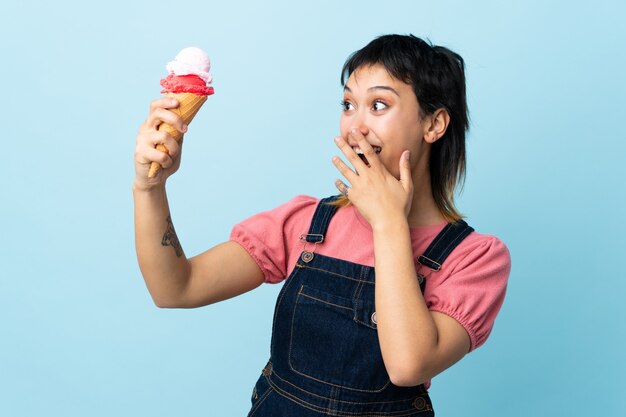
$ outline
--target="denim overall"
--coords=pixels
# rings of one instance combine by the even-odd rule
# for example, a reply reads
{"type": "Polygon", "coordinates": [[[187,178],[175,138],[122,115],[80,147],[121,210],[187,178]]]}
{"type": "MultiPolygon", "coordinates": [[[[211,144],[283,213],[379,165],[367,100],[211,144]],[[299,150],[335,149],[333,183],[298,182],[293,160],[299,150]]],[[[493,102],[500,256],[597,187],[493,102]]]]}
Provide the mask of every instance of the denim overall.
{"type": "MultiPolygon", "coordinates": [[[[305,248],[278,296],[274,314],[270,357],[254,387],[251,400],[253,405],[247,417],[315,417],[326,416],[366,417],[389,416],[434,416],[431,400],[423,384],[410,387],[400,387],[391,383],[383,361],[378,338],[374,296],[375,268],[315,253],[315,245],[323,243],[329,223],[338,208],[325,204],[340,196],[331,196],[320,201],[314,214],[308,234],[300,236],[305,248]],[[308,242],[314,246],[307,250],[308,242]]],[[[446,225],[418,260],[422,264],[437,271],[451,251],[474,229],[461,220],[456,223],[446,225]]],[[[418,274],[422,294],[426,283],[424,275],[418,274]]]]}

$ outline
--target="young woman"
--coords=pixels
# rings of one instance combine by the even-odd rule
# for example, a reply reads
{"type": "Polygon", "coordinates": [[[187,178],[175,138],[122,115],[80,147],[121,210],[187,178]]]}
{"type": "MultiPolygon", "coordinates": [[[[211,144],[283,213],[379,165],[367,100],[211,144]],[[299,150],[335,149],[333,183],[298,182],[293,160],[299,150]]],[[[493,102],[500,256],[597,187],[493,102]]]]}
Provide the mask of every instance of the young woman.
{"type": "Polygon", "coordinates": [[[474,232],[454,207],[454,191],[465,175],[465,135],[468,125],[463,58],[446,48],[431,45],[414,36],[386,35],[375,39],[348,59],[342,70],[343,95],[340,134],[334,141],[349,164],[337,156],[332,161],[343,178],[335,182],[340,194],[321,199],[301,194],[272,210],[255,215],[234,226],[229,240],[187,260],[172,224],[165,191],[165,180],[179,168],[181,148],[170,136],[155,129],[164,121],[184,132],[186,128],[171,110],[178,104],[166,98],[153,101],[149,115],[139,131],[135,156],[136,178],[134,183],[136,248],[141,271],[155,303],[160,307],[179,308],[199,307],[233,297],[267,283],[284,282],[276,303],[269,359],[253,389],[250,416],[426,416],[435,414],[428,393],[432,378],[484,343],[489,335],[505,295],[510,266],[509,250],[497,237],[474,232]],[[154,179],[146,177],[152,160],[164,167],[154,179]],[[170,150],[169,156],[154,149],[161,142],[170,150]]]}

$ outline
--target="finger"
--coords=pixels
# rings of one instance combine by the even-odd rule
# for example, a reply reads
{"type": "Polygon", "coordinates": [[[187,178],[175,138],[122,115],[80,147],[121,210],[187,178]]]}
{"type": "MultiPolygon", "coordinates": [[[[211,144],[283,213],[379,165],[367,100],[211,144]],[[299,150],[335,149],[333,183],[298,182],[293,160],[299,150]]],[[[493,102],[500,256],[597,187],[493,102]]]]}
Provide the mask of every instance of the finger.
{"type": "Polygon", "coordinates": [[[412,192],[412,186],[413,188],[412,182],[410,162],[410,150],[405,150],[402,155],[399,162],[400,168],[400,181],[405,191],[412,192]]]}
{"type": "Polygon", "coordinates": [[[341,193],[347,197],[348,197],[349,192],[349,188],[344,182],[339,179],[338,178],[335,182],[335,185],[341,193]]]}
{"type": "Polygon", "coordinates": [[[341,136],[335,137],[335,142],[340,149],[356,170],[357,172],[363,170],[368,167],[365,164],[352,148],[348,142],[341,136]]]}
{"type": "Polygon", "coordinates": [[[342,161],[337,155],[333,156],[332,161],[335,166],[348,181],[352,184],[357,176],[359,176],[354,172],[353,172],[351,168],[342,161]]]}
{"type": "Polygon", "coordinates": [[[181,148],[182,138],[181,143],[177,142],[170,134],[163,130],[151,132],[148,136],[147,142],[151,147],[155,147],[158,145],[164,145],[168,150],[169,156],[174,157],[179,154],[181,148]]]}
{"type": "Polygon", "coordinates": [[[182,133],[186,133],[187,127],[184,123],[182,118],[176,113],[170,110],[162,108],[156,108],[150,115],[147,124],[151,127],[156,128],[162,123],[166,123],[172,126],[176,129],[182,133]]]}
{"type": "Polygon", "coordinates": [[[168,137],[171,138],[170,134],[164,130],[149,130],[142,132],[138,139],[138,143],[139,143],[154,147],[158,144],[163,144],[168,141],[168,137]]]}
{"type": "Polygon", "coordinates": [[[170,136],[164,145],[165,145],[169,152],[168,152],[171,158],[174,159],[180,154],[181,150],[181,144],[174,139],[170,136]]]}
{"type": "Polygon", "coordinates": [[[169,133],[164,130],[158,130],[151,129],[140,132],[137,138],[137,146],[145,146],[153,148],[160,144],[170,143],[170,139],[173,139],[169,133]]]}
{"type": "Polygon", "coordinates": [[[154,117],[154,113],[157,109],[161,108],[166,109],[170,109],[175,108],[179,106],[178,100],[172,98],[166,97],[161,97],[161,98],[153,100],[150,104],[149,114],[144,123],[147,127],[156,127],[160,122],[154,117]]]}
{"type": "Polygon", "coordinates": [[[166,97],[161,97],[161,98],[153,100],[150,104],[150,113],[154,112],[157,108],[164,108],[168,109],[175,108],[179,106],[179,104],[178,100],[172,98],[166,97]]]}
{"type": "Polygon", "coordinates": [[[376,168],[380,167],[381,163],[377,154],[372,146],[366,139],[364,135],[357,129],[353,129],[349,132],[349,136],[353,138],[363,153],[368,162],[371,167],[376,168]]]}
{"type": "Polygon", "coordinates": [[[141,164],[149,164],[154,161],[155,162],[159,162],[163,160],[163,152],[160,151],[153,147],[144,145],[136,146],[135,153],[135,161],[141,164]]]}
{"type": "Polygon", "coordinates": [[[160,164],[165,169],[170,167],[173,163],[172,159],[167,152],[162,152],[154,148],[147,148],[143,150],[144,160],[148,162],[156,162],[160,164]]]}
{"type": "Polygon", "coordinates": [[[162,122],[155,118],[154,113],[157,109],[161,108],[168,109],[175,108],[179,106],[178,100],[166,97],[163,97],[158,99],[154,100],[150,103],[150,110],[148,116],[140,127],[139,132],[153,129],[162,122]]]}

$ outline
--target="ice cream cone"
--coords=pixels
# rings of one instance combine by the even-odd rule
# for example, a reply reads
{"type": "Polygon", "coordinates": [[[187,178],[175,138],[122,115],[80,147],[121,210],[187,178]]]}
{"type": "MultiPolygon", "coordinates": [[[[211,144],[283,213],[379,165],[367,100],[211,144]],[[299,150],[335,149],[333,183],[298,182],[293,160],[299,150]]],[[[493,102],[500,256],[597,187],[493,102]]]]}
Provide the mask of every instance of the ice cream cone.
{"type": "MultiPolygon", "coordinates": [[[[166,97],[174,98],[180,103],[178,108],[170,109],[175,113],[177,113],[182,119],[185,125],[189,125],[201,107],[207,99],[207,95],[201,95],[190,93],[174,93],[168,92],[166,97]]],[[[184,133],[182,133],[172,126],[166,123],[163,123],[158,126],[158,131],[163,130],[170,134],[179,143],[184,133]]],[[[154,177],[161,167],[159,163],[152,161],[148,175],[150,178],[154,177]]],[[[155,148],[165,153],[168,153],[168,149],[162,144],[158,144],[155,148]]]]}

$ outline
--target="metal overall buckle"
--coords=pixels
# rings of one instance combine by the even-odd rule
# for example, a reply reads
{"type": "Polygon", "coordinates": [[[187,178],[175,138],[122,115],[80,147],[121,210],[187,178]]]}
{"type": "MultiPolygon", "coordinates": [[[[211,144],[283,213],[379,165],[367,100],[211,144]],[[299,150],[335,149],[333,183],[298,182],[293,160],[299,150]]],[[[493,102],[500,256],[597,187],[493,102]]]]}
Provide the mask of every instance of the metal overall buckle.
{"type": "Polygon", "coordinates": [[[418,268],[417,275],[418,282],[421,288],[425,285],[425,281],[432,273],[437,271],[441,268],[441,264],[433,260],[422,255],[416,260],[420,264],[420,268],[418,268]],[[429,270],[426,275],[420,272],[422,266],[426,266],[429,270]],[[434,266],[432,267],[421,262],[421,258],[422,258],[430,262],[434,266]]]}
{"type": "Polygon", "coordinates": [[[301,235],[300,236],[300,240],[304,241],[303,252],[301,258],[303,262],[308,263],[314,258],[314,254],[316,247],[318,243],[322,243],[325,237],[321,234],[303,234],[301,235]],[[315,236],[320,238],[320,240],[312,243],[314,243],[314,245],[313,250],[311,251],[306,250],[307,241],[306,238],[308,236],[315,236]]]}

